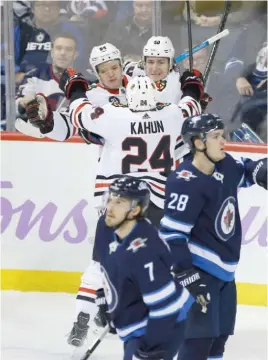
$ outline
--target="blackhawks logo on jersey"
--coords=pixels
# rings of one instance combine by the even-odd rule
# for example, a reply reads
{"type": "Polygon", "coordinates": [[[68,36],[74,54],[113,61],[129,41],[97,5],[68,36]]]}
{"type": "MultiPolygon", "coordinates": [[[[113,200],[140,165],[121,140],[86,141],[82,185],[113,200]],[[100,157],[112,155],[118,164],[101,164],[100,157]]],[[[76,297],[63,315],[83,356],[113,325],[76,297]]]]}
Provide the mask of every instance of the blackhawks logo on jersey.
{"type": "Polygon", "coordinates": [[[235,231],[235,209],[236,201],[234,197],[228,197],[222,204],[220,209],[218,212],[215,222],[215,230],[218,236],[222,241],[226,241],[232,237],[235,231]]]}
{"type": "Polygon", "coordinates": [[[161,81],[156,81],[155,83],[157,90],[161,92],[162,91],[166,88],[167,84],[167,81],[165,80],[159,80],[161,81]]]}

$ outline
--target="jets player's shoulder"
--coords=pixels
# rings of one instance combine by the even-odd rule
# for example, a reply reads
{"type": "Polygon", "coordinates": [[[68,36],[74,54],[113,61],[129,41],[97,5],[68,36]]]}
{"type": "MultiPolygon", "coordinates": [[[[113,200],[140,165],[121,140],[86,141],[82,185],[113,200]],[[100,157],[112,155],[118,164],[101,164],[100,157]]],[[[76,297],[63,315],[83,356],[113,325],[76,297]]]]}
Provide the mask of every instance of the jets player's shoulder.
{"type": "Polygon", "coordinates": [[[163,243],[159,238],[157,230],[149,221],[145,219],[138,222],[131,238],[126,247],[126,251],[130,257],[135,256],[136,261],[143,261],[144,258],[147,259],[160,252],[163,251],[163,243]]]}
{"type": "Polygon", "coordinates": [[[191,163],[188,159],[179,165],[169,176],[167,180],[167,187],[170,187],[175,186],[176,188],[183,189],[194,187],[198,187],[196,181],[200,178],[199,173],[191,163]]]}

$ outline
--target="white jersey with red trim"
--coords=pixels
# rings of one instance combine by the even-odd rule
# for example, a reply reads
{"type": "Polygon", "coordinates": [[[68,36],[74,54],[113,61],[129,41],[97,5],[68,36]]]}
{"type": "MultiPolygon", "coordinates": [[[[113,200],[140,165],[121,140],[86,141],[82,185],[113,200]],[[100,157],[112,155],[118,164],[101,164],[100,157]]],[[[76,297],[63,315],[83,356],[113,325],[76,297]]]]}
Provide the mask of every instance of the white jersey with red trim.
{"type": "MultiPolygon", "coordinates": [[[[90,85],[88,90],[86,93],[87,99],[95,106],[102,106],[111,103],[115,101],[123,104],[127,104],[125,87],[127,86],[128,81],[126,75],[123,78],[123,86],[118,89],[113,90],[106,88],[100,84],[94,84],[90,85]]],[[[70,121],[70,110],[69,113],[65,113],[55,112],[53,114],[54,122],[55,126],[51,133],[45,135],[50,138],[55,139],[54,134],[56,128],[56,140],[62,141],[66,140],[76,134],[77,134],[77,128],[72,125],[70,121]]],[[[94,144],[94,140],[92,137],[92,141],[94,144]]]]}
{"type": "MultiPolygon", "coordinates": [[[[167,77],[159,81],[155,82],[158,91],[157,94],[157,101],[161,102],[179,104],[182,95],[179,70],[176,68],[170,72],[167,77]]],[[[124,66],[124,74],[129,78],[142,75],[146,75],[142,62],[134,63],[136,62],[130,62],[124,66]]]]}
{"type": "MultiPolygon", "coordinates": [[[[124,174],[130,174],[146,181],[151,189],[151,200],[158,208],[164,208],[165,185],[167,176],[171,170],[175,168],[175,148],[177,143],[177,139],[180,138],[181,127],[184,120],[183,114],[181,110],[177,105],[173,104],[158,103],[155,110],[139,112],[132,112],[128,107],[116,102],[108,104],[103,107],[93,107],[86,98],[75,100],[70,106],[70,118],[72,125],[76,128],[92,132],[100,136],[105,140],[99,166],[95,187],[95,192],[96,206],[101,208],[103,205],[102,195],[113,181],[124,174]]],[[[190,150],[181,142],[179,147],[180,149],[181,157],[190,150]]]]}

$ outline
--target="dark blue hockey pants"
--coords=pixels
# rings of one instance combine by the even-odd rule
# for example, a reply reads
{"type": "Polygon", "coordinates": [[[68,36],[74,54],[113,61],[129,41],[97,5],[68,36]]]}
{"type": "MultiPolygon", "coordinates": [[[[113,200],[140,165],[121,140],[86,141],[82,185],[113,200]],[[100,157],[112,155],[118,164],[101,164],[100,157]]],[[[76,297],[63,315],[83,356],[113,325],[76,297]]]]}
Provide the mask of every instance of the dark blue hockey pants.
{"type": "MultiPolygon", "coordinates": [[[[165,358],[164,356],[164,360],[173,360],[174,356],[177,354],[182,343],[184,337],[185,321],[184,321],[177,323],[176,327],[174,330],[173,335],[170,341],[167,345],[167,352],[165,358]]],[[[133,338],[124,343],[124,356],[123,360],[132,360],[132,358],[139,343],[139,338],[133,338]]]]}
{"type": "Polygon", "coordinates": [[[223,358],[224,348],[229,335],[233,335],[235,322],[237,305],[236,288],[235,282],[225,282],[210,275],[202,272],[204,275],[204,280],[206,283],[211,296],[211,301],[207,308],[207,313],[203,313],[194,306],[190,310],[186,322],[185,339],[182,344],[178,358],[178,360],[196,360],[219,359],[223,358]]]}

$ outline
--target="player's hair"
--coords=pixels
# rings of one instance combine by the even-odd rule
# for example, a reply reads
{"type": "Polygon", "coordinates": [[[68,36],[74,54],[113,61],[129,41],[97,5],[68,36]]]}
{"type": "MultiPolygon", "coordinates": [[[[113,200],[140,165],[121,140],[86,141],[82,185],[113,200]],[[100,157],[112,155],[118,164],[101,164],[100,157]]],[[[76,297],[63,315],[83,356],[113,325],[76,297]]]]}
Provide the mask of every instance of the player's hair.
{"type": "Polygon", "coordinates": [[[75,36],[70,33],[66,32],[63,32],[59,33],[53,36],[52,41],[51,39],[52,46],[53,48],[55,41],[59,38],[65,38],[73,40],[75,44],[75,47],[77,47],[77,40],[75,36]]]}

